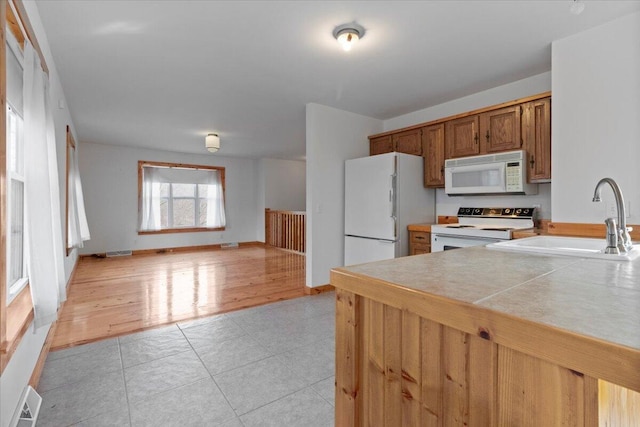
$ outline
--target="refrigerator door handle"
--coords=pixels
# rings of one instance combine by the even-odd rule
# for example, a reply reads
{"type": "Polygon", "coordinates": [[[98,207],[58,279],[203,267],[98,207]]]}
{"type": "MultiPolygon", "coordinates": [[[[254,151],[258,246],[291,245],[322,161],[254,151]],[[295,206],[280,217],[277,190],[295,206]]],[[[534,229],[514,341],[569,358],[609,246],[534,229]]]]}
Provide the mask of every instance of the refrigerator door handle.
{"type": "Polygon", "coordinates": [[[391,182],[392,186],[391,190],[392,198],[391,202],[392,206],[391,213],[391,217],[393,220],[393,227],[394,237],[396,238],[398,237],[397,222],[397,175],[395,172],[391,177],[391,182]]]}
{"type": "Polygon", "coordinates": [[[391,188],[389,194],[390,194],[391,210],[391,218],[396,219],[397,214],[396,210],[397,206],[396,199],[396,188],[397,174],[393,174],[392,176],[391,174],[391,188]]]}

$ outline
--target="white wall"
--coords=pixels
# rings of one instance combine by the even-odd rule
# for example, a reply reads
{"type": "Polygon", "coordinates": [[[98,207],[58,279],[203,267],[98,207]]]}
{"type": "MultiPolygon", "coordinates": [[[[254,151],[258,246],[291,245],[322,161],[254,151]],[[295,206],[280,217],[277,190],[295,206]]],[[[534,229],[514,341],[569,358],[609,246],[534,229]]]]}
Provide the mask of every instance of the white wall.
{"type": "Polygon", "coordinates": [[[256,241],[256,190],[254,186],[257,160],[216,156],[205,153],[198,155],[80,142],[79,165],[84,192],[88,223],[91,233],[91,240],[86,242],[80,253],[90,254],[116,250],[134,250],[216,244],[226,242],[239,242],[256,241]],[[225,196],[227,225],[225,231],[213,232],[181,233],[137,235],[138,219],[138,174],[137,169],[139,160],[183,163],[220,166],[225,167],[225,196]]]}
{"type": "Polygon", "coordinates": [[[306,200],[306,163],[302,161],[263,158],[258,160],[256,185],[257,193],[257,240],[265,242],[264,228],[264,212],[265,208],[276,210],[304,211],[306,200]]]}
{"type": "Polygon", "coordinates": [[[306,179],[307,243],[306,266],[306,285],[310,287],[329,284],[329,273],[331,268],[343,265],[344,249],[344,160],[367,156],[369,152],[368,136],[382,131],[383,121],[316,104],[311,103],[306,105],[306,156],[307,162],[306,179]]]}
{"type": "MultiPolygon", "coordinates": [[[[0,378],[0,427],[4,427],[9,424],[23,392],[29,380],[43,346],[49,327],[45,326],[34,333],[32,326],[30,326],[0,378]]],[[[35,2],[24,2],[26,11],[43,54],[49,70],[50,96],[54,107],[53,112],[55,126],[60,195],[61,229],[64,237],[65,206],[66,202],[65,185],[66,163],[66,126],[70,125],[73,131],[73,124],[69,110],[65,108],[57,108],[58,101],[62,101],[62,105],[66,107],[66,101],[55,63],[53,59],[35,2]]],[[[68,281],[76,263],[78,255],[77,250],[73,250],[64,260],[65,276],[68,281]]]]}
{"type": "Polygon", "coordinates": [[[538,195],[518,196],[509,195],[501,196],[448,196],[443,189],[437,189],[436,196],[436,215],[443,216],[456,216],[459,207],[537,207],[537,218],[551,219],[551,183],[538,184],[538,195]]]}
{"type": "Polygon", "coordinates": [[[571,222],[600,223],[612,212],[607,213],[605,206],[614,206],[611,189],[604,187],[602,194],[604,203],[596,204],[591,201],[596,183],[603,177],[611,177],[617,181],[630,205],[629,223],[640,225],[640,91],[640,12],[552,43],[552,79],[553,83],[552,136],[553,142],[552,161],[552,217],[555,222],[571,222]]]}
{"type": "Polygon", "coordinates": [[[306,163],[303,161],[270,159],[261,159],[260,161],[264,166],[265,190],[264,189],[265,204],[265,208],[281,210],[301,211],[305,211],[306,196],[306,163]]]}
{"type": "Polygon", "coordinates": [[[392,118],[384,121],[384,130],[386,131],[414,125],[454,115],[516,99],[546,92],[551,90],[551,72],[546,72],[541,74],[524,79],[508,84],[480,92],[431,107],[392,118]]]}
{"type": "Polygon", "coordinates": [[[31,326],[24,336],[21,342],[4,371],[0,380],[0,426],[5,427],[9,425],[13,416],[16,411],[25,388],[28,383],[38,359],[48,332],[49,327],[43,327],[34,332],[31,326]]]}

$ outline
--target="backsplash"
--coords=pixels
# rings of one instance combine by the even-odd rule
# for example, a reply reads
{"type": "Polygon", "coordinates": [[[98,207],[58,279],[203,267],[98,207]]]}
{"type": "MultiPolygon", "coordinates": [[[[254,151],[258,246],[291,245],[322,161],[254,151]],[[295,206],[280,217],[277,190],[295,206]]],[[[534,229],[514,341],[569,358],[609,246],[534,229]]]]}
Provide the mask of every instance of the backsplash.
{"type": "Polygon", "coordinates": [[[509,195],[501,196],[487,196],[483,195],[473,196],[448,196],[443,189],[436,189],[436,216],[457,216],[458,207],[537,207],[538,211],[537,219],[551,219],[551,183],[538,184],[538,195],[520,196],[509,195]]]}

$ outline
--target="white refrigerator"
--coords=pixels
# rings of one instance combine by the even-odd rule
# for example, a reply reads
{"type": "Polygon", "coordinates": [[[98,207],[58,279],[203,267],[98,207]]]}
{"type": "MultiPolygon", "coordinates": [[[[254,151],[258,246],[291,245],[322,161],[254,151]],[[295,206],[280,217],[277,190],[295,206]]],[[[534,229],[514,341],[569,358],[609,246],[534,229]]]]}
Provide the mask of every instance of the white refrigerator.
{"type": "Polygon", "coordinates": [[[408,236],[407,225],[414,223],[433,223],[435,216],[435,190],[423,188],[423,157],[394,152],[345,161],[345,265],[350,265],[376,261],[408,255],[408,236]]]}

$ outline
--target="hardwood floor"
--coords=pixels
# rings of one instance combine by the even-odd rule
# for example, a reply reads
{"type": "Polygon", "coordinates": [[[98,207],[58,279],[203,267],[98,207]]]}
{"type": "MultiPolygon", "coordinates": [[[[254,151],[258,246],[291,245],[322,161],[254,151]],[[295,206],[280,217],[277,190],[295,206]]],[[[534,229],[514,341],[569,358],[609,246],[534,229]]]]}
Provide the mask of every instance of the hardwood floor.
{"type": "Polygon", "coordinates": [[[304,295],[305,273],[305,256],[270,247],[256,246],[239,247],[241,248],[218,250],[204,250],[107,258],[82,258],[79,263],[58,323],[51,350],[64,348],[194,318],[206,316],[304,295]]]}

